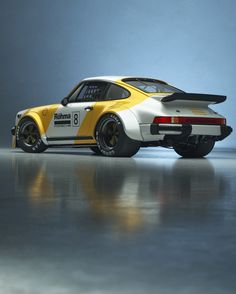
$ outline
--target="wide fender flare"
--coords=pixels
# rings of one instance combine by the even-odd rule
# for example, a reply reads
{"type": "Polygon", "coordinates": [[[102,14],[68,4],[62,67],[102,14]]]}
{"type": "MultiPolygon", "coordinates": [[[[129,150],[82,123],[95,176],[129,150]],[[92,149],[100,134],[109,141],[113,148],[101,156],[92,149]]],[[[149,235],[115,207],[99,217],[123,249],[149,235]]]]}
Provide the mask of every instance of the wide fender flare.
{"type": "Polygon", "coordinates": [[[37,126],[42,140],[44,144],[48,145],[48,142],[47,142],[45,129],[43,125],[42,121],[40,117],[37,113],[33,112],[29,112],[27,113],[22,117],[20,121],[25,118],[30,118],[35,122],[37,126]]]}
{"type": "Polygon", "coordinates": [[[140,126],[136,117],[132,111],[127,109],[128,110],[123,110],[116,113],[121,120],[123,125],[124,129],[125,132],[128,137],[134,140],[142,141],[143,139],[141,133],[140,126]]]}

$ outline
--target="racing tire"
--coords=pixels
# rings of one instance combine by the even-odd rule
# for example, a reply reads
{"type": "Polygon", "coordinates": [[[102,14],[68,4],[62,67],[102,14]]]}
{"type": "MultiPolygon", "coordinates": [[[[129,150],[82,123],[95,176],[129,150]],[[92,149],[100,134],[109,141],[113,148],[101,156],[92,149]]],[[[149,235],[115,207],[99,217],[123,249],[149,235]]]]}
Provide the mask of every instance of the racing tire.
{"type": "Polygon", "coordinates": [[[116,115],[112,114],[107,114],[102,117],[98,123],[96,129],[95,138],[96,136],[97,145],[102,155],[110,157],[131,157],[137,153],[141,145],[141,141],[134,140],[128,137],[125,132],[121,121],[116,115]]]}
{"type": "Polygon", "coordinates": [[[102,154],[100,150],[97,146],[93,146],[89,148],[97,155],[101,155],[102,154]]]}
{"type": "Polygon", "coordinates": [[[200,158],[205,156],[211,152],[214,146],[215,142],[214,140],[208,139],[210,140],[202,141],[201,141],[195,144],[181,143],[174,144],[173,148],[177,154],[185,158],[200,158]]]}
{"type": "Polygon", "coordinates": [[[16,138],[18,147],[19,147],[24,151],[28,153],[40,153],[45,151],[48,147],[43,142],[40,135],[38,128],[36,124],[33,120],[29,118],[25,118],[18,124],[16,132],[16,138]]]}

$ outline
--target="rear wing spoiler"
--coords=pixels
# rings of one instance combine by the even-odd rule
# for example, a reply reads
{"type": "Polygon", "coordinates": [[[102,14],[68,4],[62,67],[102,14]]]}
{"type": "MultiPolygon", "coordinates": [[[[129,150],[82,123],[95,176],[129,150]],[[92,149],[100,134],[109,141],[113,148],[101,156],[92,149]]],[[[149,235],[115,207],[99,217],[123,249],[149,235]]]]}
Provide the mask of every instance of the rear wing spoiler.
{"type": "Polygon", "coordinates": [[[173,101],[179,100],[190,101],[209,102],[209,104],[211,103],[216,104],[224,102],[226,100],[226,96],[220,95],[204,94],[186,93],[174,93],[174,94],[161,98],[161,102],[166,103],[173,101]]]}

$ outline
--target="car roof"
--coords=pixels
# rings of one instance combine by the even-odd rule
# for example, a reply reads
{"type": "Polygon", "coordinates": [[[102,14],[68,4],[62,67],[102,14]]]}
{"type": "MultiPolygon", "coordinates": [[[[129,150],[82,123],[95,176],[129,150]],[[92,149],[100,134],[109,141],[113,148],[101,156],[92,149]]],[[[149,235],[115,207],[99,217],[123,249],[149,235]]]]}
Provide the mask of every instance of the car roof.
{"type": "Polygon", "coordinates": [[[83,79],[83,81],[95,80],[108,81],[112,81],[114,82],[120,80],[124,78],[129,78],[126,76],[98,76],[94,77],[91,77],[83,79]]]}
{"type": "Polygon", "coordinates": [[[91,77],[83,79],[82,81],[96,80],[101,81],[105,81],[114,82],[125,79],[147,79],[154,80],[164,83],[168,84],[166,82],[158,79],[144,77],[130,76],[98,76],[96,77],[91,77]]]}

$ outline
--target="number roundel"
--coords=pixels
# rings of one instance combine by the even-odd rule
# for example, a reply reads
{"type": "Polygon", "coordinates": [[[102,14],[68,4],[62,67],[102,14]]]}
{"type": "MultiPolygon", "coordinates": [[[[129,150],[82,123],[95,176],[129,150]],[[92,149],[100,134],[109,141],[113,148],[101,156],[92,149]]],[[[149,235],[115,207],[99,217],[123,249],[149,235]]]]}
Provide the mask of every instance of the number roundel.
{"type": "Polygon", "coordinates": [[[78,114],[76,114],[78,113],[74,114],[74,125],[78,125],[78,114]]]}
{"type": "Polygon", "coordinates": [[[78,112],[74,112],[73,115],[73,126],[75,127],[79,126],[80,121],[79,120],[79,113],[78,112]]]}

